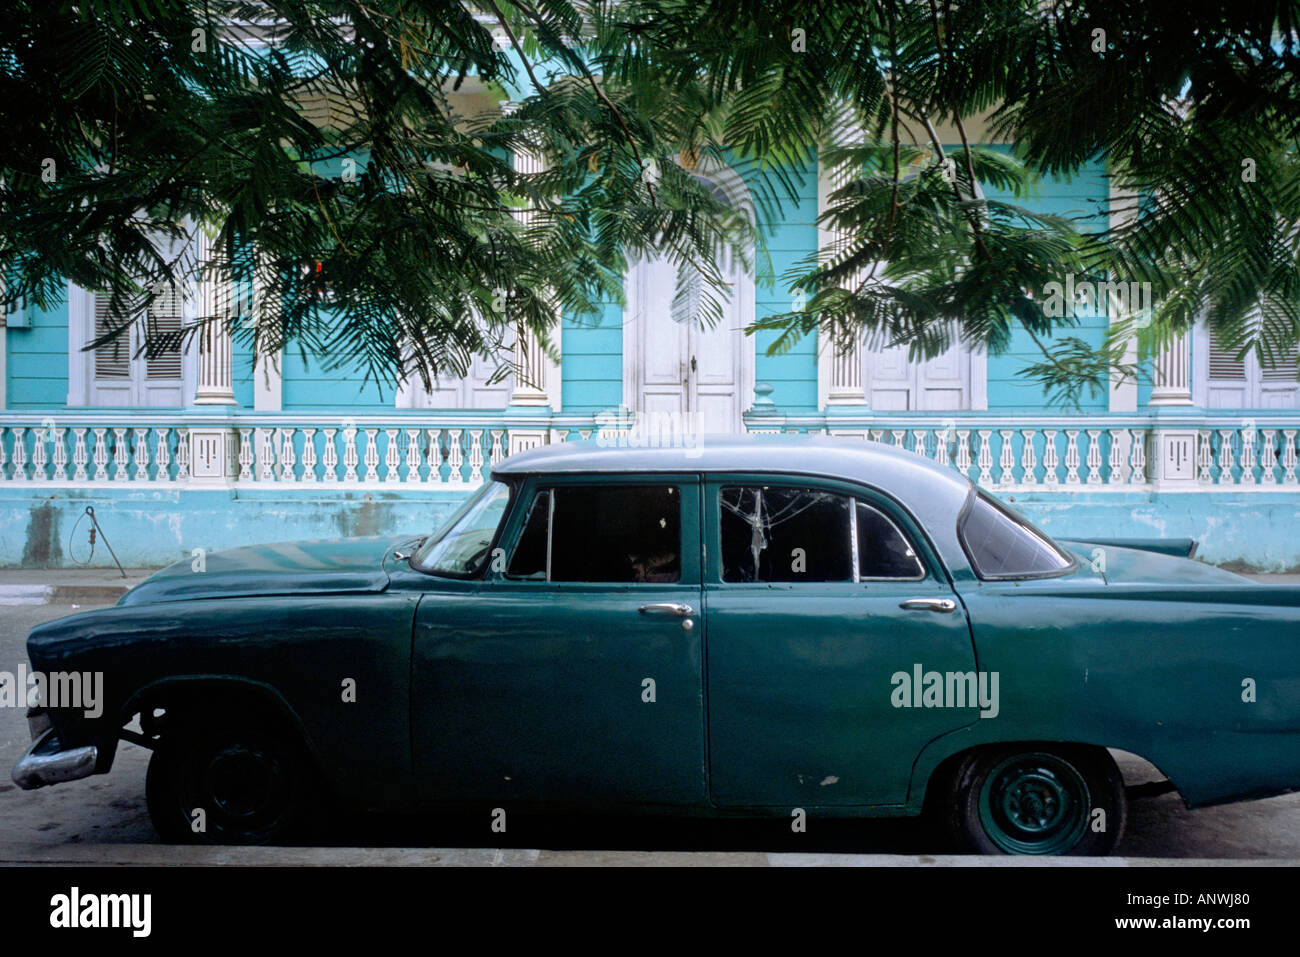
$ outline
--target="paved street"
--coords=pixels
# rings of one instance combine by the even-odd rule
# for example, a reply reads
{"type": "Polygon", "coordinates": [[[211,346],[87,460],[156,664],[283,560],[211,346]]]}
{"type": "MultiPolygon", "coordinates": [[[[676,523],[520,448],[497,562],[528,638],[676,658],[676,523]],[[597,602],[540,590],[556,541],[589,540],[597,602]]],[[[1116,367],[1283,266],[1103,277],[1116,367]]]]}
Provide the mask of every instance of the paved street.
{"type": "MultiPolygon", "coordinates": [[[[583,818],[510,819],[508,835],[491,834],[487,816],[438,815],[413,818],[360,818],[340,821],[329,842],[337,847],[442,848],[460,863],[537,863],[533,849],[580,849],[599,853],[582,857],[591,862],[717,862],[717,852],[744,852],[729,862],[758,861],[765,851],[777,853],[771,863],[809,863],[859,859],[828,856],[840,854],[891,854],[931,862],[946,849],[920,822],[811,823],[808,834],[792,835],[784,822],[694,822],[583,818]],[[681,858],[679,851],[713,852],[681,858]],[[495,847],[510,849],[508,854],[496,855],[495,847]],[[617,851],[655,853],[619,855],[617,851]]],[[[0,788],[0,863],[15,860],[68,860],[91,851],[75,851],[74,845],[157,844],[145,807],[144,780],[149,752],[124,743],[113,773],[26,793],[9,783],[8,771],[29,743],[23,708],[0,708],[0,759],[4,773],[0,788]]],[[[1205,859],[1300,859],[1300,794],[1189,812],[1174,793],[1134,803],[1120,853],[1128,858],[1205,859]]],[[[0,605],[0,670],[12,671],[26,658],[24,644],[28,630],[36,624],[80,610],[72,604],[0,605]]],[[[1120,762],[1129,784],[1154,778],[1153,768],[1126,756],[1120,762]]],[[[428,862],[429,852],[411,856],[393,849],[370,863],[428,862]]],[[[297,852],[302,863],[318,860],[297,852]]]]}

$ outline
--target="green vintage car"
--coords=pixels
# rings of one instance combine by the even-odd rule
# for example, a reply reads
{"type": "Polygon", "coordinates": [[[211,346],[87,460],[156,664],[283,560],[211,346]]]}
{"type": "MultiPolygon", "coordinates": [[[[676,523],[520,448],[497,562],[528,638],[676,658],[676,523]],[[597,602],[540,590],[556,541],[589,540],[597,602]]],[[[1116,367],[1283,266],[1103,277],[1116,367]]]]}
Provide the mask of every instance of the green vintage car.
{"type": "Polygon", "coordinates": [[[158,572],[112,607],[50,622],[31,631],[27,650],[37,672],[103,674],[102,712],[39,706],[30,717],[36,742],[14,771],[25,789],[111,770],[119,739],[153,748],[146,791],[156,830],[169,841],[264,842],[286,839],[326,801],[385,811],[456,805],[486,809],[584,808],[704,816],[940,816],[965,848],[992,853],[1105,853],[1117,844],[1126,823],[1126,787],[1107,748],[1136,753],[1160,768],[1192,808],[1300,789],[1300,587],[1265,586],[1189,559],[1192,542],[1056,542],[953,470],[896,448],[844,439],[753,436],[678,448],[613,448],[591,443],[560,444],[508,457],[436,534],[246,547],[212,555],[200,574],[187,561],[158,572]]]}

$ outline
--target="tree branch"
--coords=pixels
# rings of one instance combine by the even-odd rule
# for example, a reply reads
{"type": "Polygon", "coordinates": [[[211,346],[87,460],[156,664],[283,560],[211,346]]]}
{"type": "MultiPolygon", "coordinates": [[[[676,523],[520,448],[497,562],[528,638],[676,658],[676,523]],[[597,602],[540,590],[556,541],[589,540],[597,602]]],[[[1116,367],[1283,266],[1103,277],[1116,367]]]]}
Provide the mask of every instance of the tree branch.
{"type": "MultiPolygon", "coordinates": [[[[646,168],[635,140],[621,114],[614,104],[600,87],[591,71],[580,55],[574,55],[571,60],[588,81],[598,99],[609,109],[617,122],[640,170],[644,173],[646,168]]],[[[513,6],[523,11],[529,18],[543,26],[537,13],[516,0],[511,0],[513,6]]],[[[652,205],[657,205],[653,184],[643,177],[652,205]]]]}

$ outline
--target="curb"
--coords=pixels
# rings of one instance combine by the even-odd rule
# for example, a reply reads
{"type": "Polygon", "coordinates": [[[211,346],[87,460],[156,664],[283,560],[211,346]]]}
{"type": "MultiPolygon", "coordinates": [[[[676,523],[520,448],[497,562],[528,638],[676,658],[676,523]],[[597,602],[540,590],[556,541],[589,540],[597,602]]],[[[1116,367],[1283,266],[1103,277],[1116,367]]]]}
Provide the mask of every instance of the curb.
{"type": "Polygon", "coordinates": [[[53,586],[43,585],[7,585],[0,585],[0,605],[40,605],[49,604],[54,591],[53,586]]]}
{"type": "Polygon", "coordinates": [[[399,866],[539,867],[560,866],[600,867],[763,866],[790,867],[893,867],[916,868],[989,867],[1041,868],[1084,867],[1296,867],[1300,861],[1273,859],[1205,859],[1104,857],[1100,858],[979,856],[750,852],[621,851],[563,851],[510,848],[208,847],[151,844],[43,845],[0,843],[0,867],[27,865],[50,866],[198,866],[386,867],[399,866]]]}

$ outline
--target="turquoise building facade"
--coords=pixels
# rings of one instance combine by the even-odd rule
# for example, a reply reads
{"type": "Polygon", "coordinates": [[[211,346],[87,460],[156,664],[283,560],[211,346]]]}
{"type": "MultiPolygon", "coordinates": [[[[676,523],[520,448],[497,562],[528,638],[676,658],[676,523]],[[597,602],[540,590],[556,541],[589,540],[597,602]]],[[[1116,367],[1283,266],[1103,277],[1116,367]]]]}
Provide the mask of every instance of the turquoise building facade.
{"type": "MultiPolygon", "coordinates": [[[[19,309],[8,316],[0,340],[0,565],[38,567],[112,564],[102,540],[90,555],[88,505],[122,563],[143,568],[200,557],[215,549],[256,542],[430,530],[508,454],[562,441],[704,441],[715,432],[818,432],[903,446],[958,469],[1060,536],[1194,537],[1209,562],[1272,571],[1300,569],[1300,485],[1296,480],[1300,379],[1295,362],[1268,369],[1225,353],[1199,328],[1146,364],[1143,382],[1114,382],[1107,393],[1083,397],[1080,409],[1052,409],[1023,369],[1042,355],[1023,331],[998,356],[960,346],[924,363],[866,341],[850,354],[838,354],[813,336],[780,355],[768,354],[775,333],[745,334],[753,320],[792,308],[791,292],[752,269],[728,263],[734,290],[724,324],[704,331],[671,322],[671,265],[649,260],[628,270],[625,303],[608,302],[598,320],[559,317],[557,362],[526,340],[510,347],[519,373],[493,383],[494,360],[482,359],[465,379],[381,389],[355,369],[328,370],[293,353],[258,361],[228,335],[212,329],[189,350],[147,361],[122,350],[83,351],[107,308],[101,298],[70,285],[65,301],[49,310],[19,309]]],[[[759,221],[772,277],[837,240],[817,223],[830,187],[810,160],[796,200],[768,218],[755,208],[745,176],[725,164],[700,163],[692,172],[759,221]]],[[[1102,223],[1116,212],[1104,158],[1069,179],[1050,179],[1024,206],[1102,223]]],[[[196,280],[192,295],[177,295],[166,318],[183,325],[223,294],[196,280]]],[[[1085,302],[1073,334],[1099,345],[1113,317],[1085,302]]]]}

